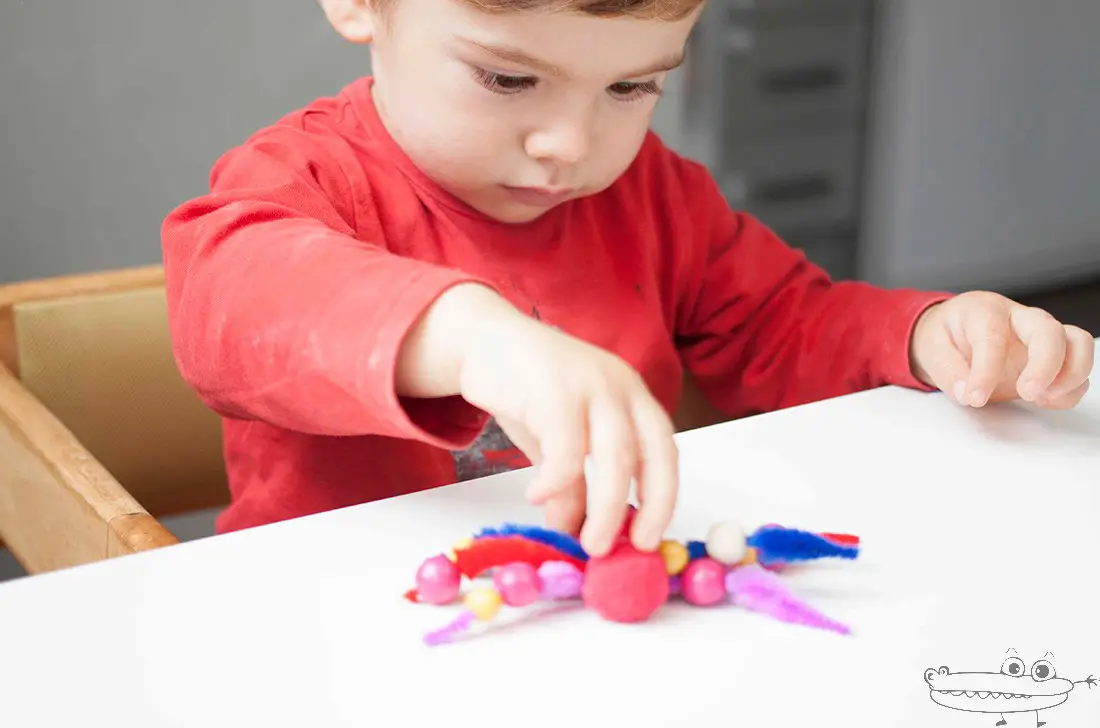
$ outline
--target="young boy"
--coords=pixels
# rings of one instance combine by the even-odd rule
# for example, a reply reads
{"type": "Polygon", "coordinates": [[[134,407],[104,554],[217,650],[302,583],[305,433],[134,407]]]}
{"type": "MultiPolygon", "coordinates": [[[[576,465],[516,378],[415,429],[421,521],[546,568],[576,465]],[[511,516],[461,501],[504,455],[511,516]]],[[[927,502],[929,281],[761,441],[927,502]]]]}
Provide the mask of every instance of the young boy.
{"type": "Polygon", "coordinates": [[[322,0],[328,19],[346,40],[371,44],[373,74],[261,131],[216,162],[209,194],[182,205],[165,220],[163,238],[171,328],[181,373],[210,407],[222,414],[233,503],[220,518],[219,530],[228,531],[446,484],[504,467],[540,465],[528,497],[545,506],[550,524],[578,532],[592,553],[605,553],[624,520],[633,480],[641,505],[630,534],[638,548],[655,549],[672,515],[678,489],[672,422],[685,366],[711,402],[733,418],[887,384],[949,392],[964,406],[1020,397],[1047,408],[1072,408],[1083,396],[1093,364],[1090,334],[985,291],[953,296],[833,282],[751,216],[730,210],[706,169],[666,149],[647,128],[667,73],[680,63],[702,0],[322,0]]]}

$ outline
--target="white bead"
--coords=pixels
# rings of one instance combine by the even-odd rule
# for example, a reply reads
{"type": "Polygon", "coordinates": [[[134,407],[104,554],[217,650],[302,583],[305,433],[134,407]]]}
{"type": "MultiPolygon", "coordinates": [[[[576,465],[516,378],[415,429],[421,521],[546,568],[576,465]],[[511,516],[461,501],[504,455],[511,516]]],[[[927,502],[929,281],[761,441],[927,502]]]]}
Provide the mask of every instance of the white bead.
{"type": "Polygon", "coordinates": [[[746,535],[742,527],[736,521],[724,521],[713,525],[709,530],[706,540],[707,555],[711,558],[728,566],[739,564],[745,557],[747,553],[746,535]]]}

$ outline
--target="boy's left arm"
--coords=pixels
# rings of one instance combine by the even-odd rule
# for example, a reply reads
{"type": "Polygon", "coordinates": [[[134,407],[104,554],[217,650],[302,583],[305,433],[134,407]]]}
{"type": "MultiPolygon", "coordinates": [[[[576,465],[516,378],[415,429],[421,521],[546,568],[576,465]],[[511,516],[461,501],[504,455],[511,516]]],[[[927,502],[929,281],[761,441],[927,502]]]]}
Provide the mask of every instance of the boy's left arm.
{"type": "Polygon", "coordinates": [[[1073,406],[1085,392],[1094,348],[1091,335],[1074,327],[1065,327],[1043,312],[1024,307],[998,295],[984,292],[962,294],[886,289],[855,281],[834,281],[754,217],[732,211],[709,175],[701,174],[692,182],[696,243],[697,258],[683,263],[681,305],[676,320],[683,360],[713,404],[732,416],[764,412],[890,384],[929,391],[941,388],[954,394],[957,382],[964,382],[960,401],[971,405],[1015,397],[1023,382],[1037,379],[1050,387],[1030,400],[1051,407],[1073,406]]]}

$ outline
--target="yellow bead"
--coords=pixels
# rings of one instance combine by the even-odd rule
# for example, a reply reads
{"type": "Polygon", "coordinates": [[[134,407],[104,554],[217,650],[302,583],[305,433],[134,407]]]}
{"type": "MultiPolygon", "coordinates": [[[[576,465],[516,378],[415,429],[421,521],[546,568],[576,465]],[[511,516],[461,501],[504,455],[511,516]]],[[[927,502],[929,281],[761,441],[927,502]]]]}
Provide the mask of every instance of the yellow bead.
{"type": "Polygon", "coordinates": [[[482,621],[488,621],[494,618],[500,610],[503,601],[501,596],[496,590],[489,588],[480,588],[469,591],[465,600],[465,607],[474,614],[476,618],[482,621]]]}
{"type": "Polygon", "coordinates": [[[678,542],[669,540],[664,540],[659,547],[659,551],[665,562],[667,571],[669,575],[676,575],[683,571],[686,567],[689,561],[689,554],[686,546],[678,542]]]}
{"type": "Polygon", "coordinates": [[[749,566],[757,563],[757,550],[753,547],[747,547],[745,556],[739,564],[743,566],[749,566]]]}
{"type": "Polygon", "coordinates": [[[456,552],[464,550],[470,547],[474,542],[472,538],[464,538],[454,543],[451,549],[448,553],[448,558],[453,562],[457,560],[456,552]]]}

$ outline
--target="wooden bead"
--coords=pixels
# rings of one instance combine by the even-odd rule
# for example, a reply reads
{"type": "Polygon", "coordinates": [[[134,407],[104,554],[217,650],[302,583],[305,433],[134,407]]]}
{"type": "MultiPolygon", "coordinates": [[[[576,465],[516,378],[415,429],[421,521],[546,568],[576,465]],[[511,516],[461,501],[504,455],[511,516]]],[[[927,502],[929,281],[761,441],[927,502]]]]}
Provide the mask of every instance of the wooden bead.
{"type": "Polygon", "coordinates": [[[464,538],[455,543],[448,554],[448,558],[453,562],[457,560],[457,552],[469,548],[475,541],[471,538],[464,538]]]}
{"type": "Polygon", "coordinates": [[[461,575],[456,565],[445,557],[441,555],[425,560],[421,565],[416,575],[417,589],[420,601],[431,604],[438,605],[448,604],[455,600],[460,591],[461,583],[461,575]]]}
{"type": "Polygon", "coordinates": [[[525,607],[539,600],[541,591],[541,586],[536,568],[529,564],[520,562],[506,565],[498,569],[493,577],[493,583],[505,603],[511,607],[525,607]]]}
{"type": "Polygon", "coordinates": [[[724,599],[726,595],[724,582],[726,570],[722,564],[715,560],[708,557],[693,560],[684,572],[680,586],[682,595],[687,602],[696,606],[710,606],[718,603],[724,599]]]}
{"type": "Polygon", "coordinates": [[[481,621],[488,621],[493,619],[499,611],[503,601],[501,595],[493,588],[479,588],[470,591],[465,600],[465,607],[481,621]]]}
{"type": "Polygon", "coordinates": [[[745,531],[736,521],[724,521],[713,525],[709,531],[706,540],[707,556],[727,566],[739,565],[745,557],[747,547],[745,531]]]}
{"type": "Polygon", "coordinates": [[[659,547],[659,552],[665,562],[668,575],[672,576],[680,574],[688,564],[689,560],[689,554],[686,546],[678,542],[670,540],[664,540],[659,547]]]}

